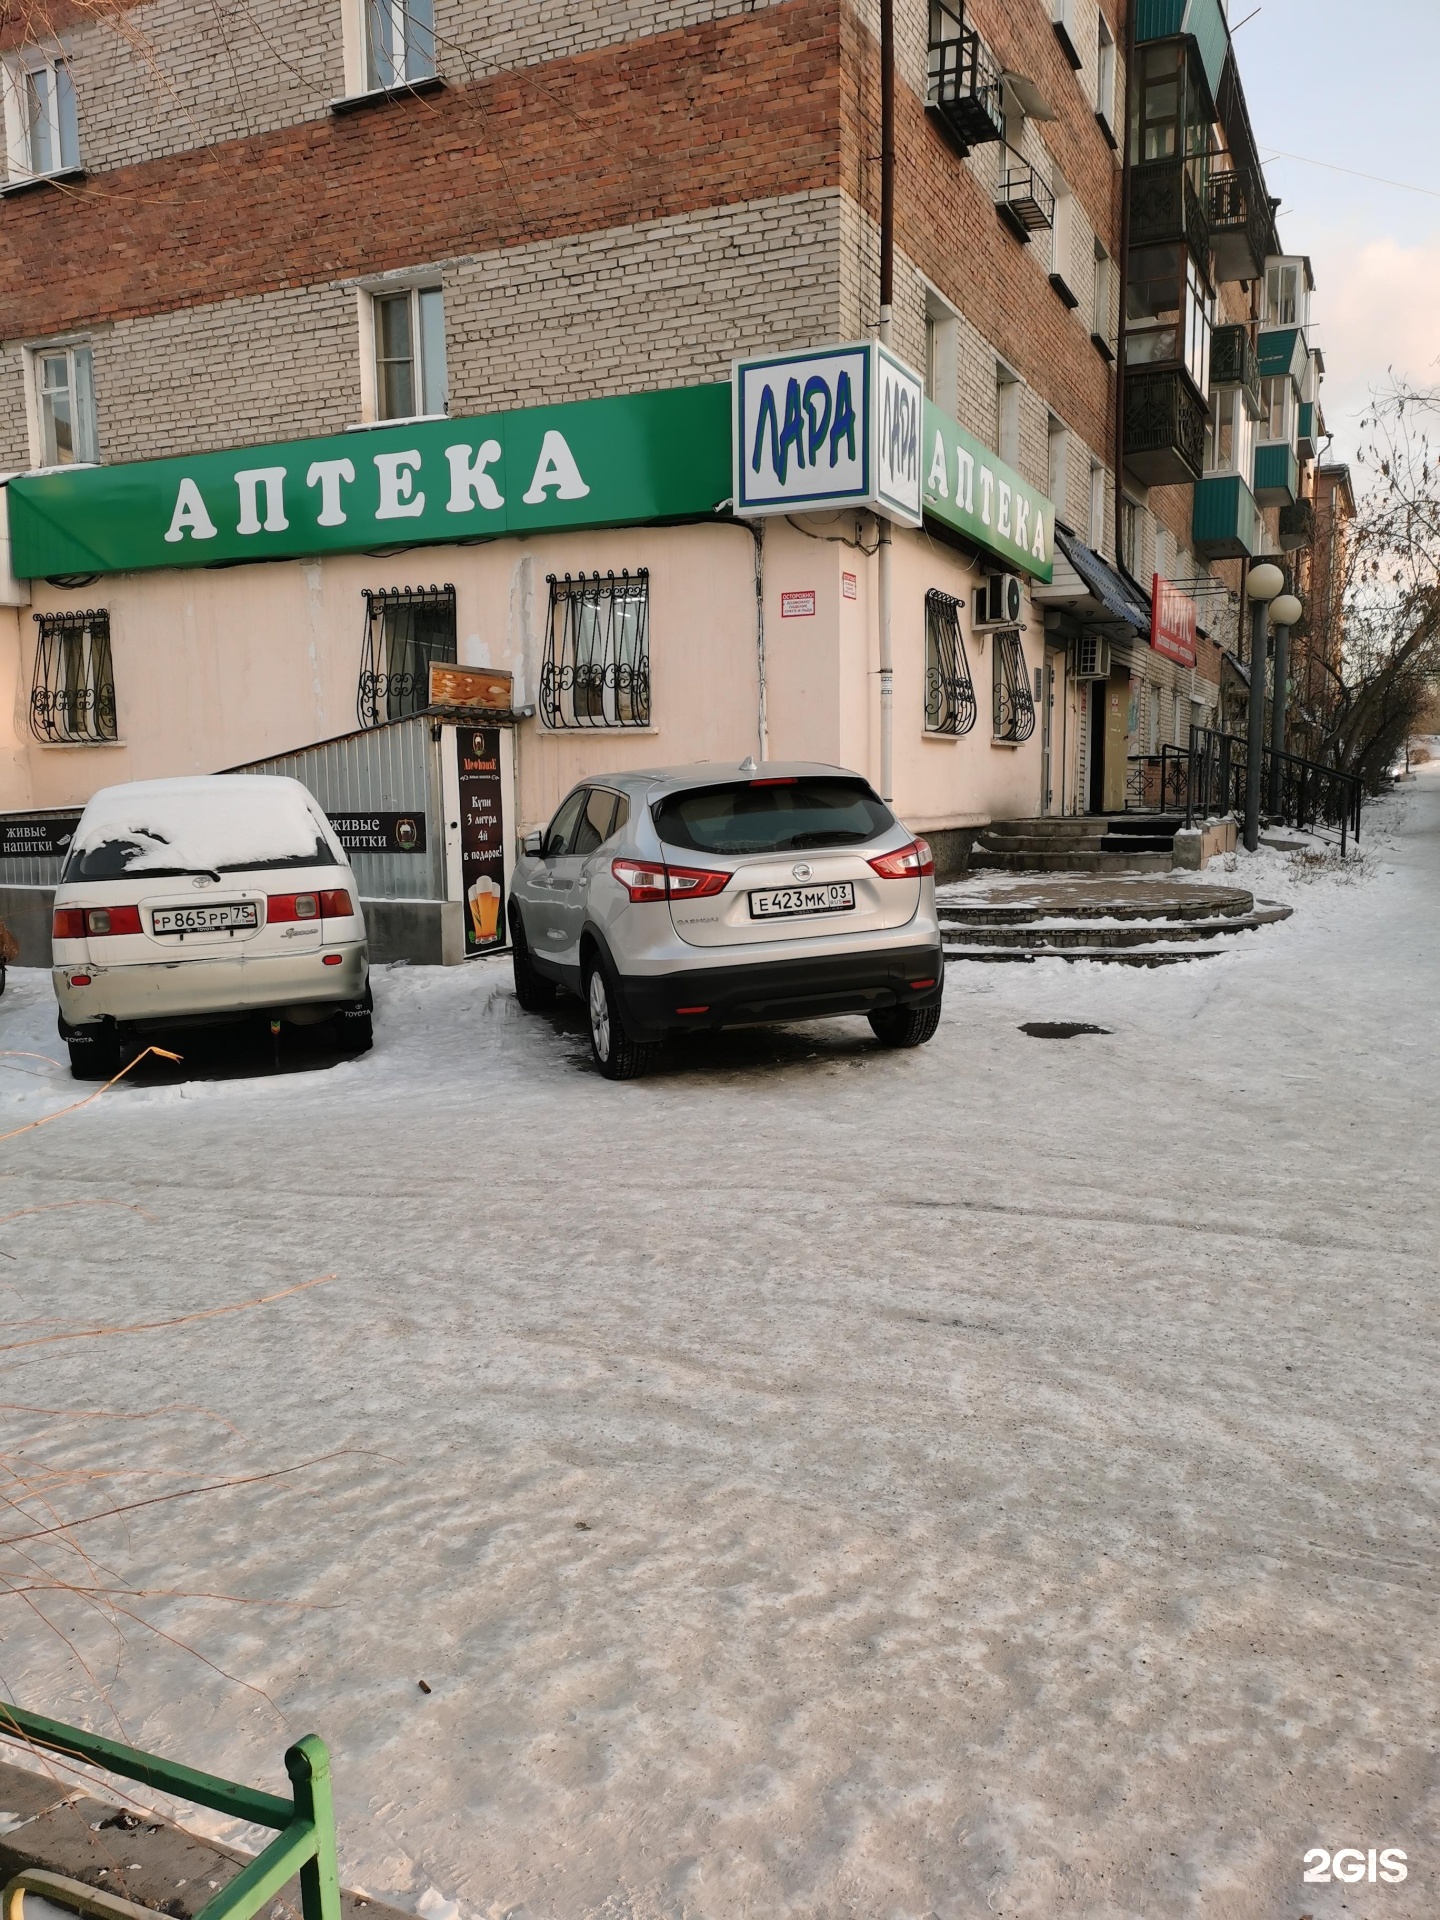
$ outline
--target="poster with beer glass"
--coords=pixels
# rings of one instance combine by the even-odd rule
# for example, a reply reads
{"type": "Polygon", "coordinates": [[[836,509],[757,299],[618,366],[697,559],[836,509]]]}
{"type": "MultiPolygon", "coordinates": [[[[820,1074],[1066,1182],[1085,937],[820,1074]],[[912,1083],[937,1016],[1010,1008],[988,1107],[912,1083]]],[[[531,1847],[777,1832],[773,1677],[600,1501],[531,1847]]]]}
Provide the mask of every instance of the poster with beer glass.
{"type": "Polygon", "coordinates": [[[456,731],[460,811],[460,852],[465,904],[465,950],[468,957],[503,944],[502,908],[504,875],[502,797],[499,729],[461,727],[456,731]]]}

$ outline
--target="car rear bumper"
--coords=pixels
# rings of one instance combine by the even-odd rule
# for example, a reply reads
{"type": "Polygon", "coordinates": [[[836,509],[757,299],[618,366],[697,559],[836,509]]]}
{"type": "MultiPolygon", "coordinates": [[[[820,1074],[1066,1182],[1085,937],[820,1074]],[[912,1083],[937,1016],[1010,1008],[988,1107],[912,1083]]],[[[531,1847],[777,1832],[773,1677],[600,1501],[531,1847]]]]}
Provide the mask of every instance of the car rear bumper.
{"type": "Polygon", "coordinates": [[[121,1023],[164,1025],[168,1020],[335,1002],[352,1002],[364,996],[368,976],[367,945],[363,942],[327,945],[322,952],[341,955],[338,964],[325,966],[321,951],[256,957],[227,957],[105,967],[81,962],[51,968],[60,1014],[69,1026],[83,1026],[107,1017],[121,1023]],[[89,975],[89,986],[71,985],[75,975],[89,975]]]}
{"type": "Polygon", "coordinates": [[[637,1040],[656,1039],[678,1031],[873,1011],[898,1006],[938,1004],[943,994],[945,963],[939,938],[931,944],[909,944],[854,953],[820,955],[649,975],[620,977],[617,986],[625,1026],[637,1040]]]}

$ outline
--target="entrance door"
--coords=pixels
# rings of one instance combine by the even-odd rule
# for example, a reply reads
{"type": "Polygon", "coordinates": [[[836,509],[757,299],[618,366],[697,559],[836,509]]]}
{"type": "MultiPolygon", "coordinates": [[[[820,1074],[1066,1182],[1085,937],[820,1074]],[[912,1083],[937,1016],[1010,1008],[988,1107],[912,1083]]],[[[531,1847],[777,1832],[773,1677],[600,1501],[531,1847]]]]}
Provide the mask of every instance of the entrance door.
{"type": "Polygon", "coordinates": [[[1107,682],[1096,680],[1088,683],[1089,711],[1088,722],[1089,776],[1086,803],[1088,813],[1097,814],[1104,812],[1107,682]]]}
{"type": "Polygon", "coordinates": [[[1047,648],[1040,691],[1042,764],[1040,813],[1046,816],[1054,811],[1057,663],[1063,661],[1063,655],[1047,648]]]}

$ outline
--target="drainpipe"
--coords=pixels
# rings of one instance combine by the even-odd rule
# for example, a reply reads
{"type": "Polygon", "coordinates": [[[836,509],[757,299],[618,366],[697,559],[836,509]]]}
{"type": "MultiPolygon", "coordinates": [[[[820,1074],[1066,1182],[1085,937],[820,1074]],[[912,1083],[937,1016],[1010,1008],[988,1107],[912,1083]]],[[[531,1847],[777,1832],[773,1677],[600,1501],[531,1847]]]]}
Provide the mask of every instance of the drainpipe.
{"type": "MultiPolygon", "coordinates": [[[[894,0],[881,0],[881,181],[879,337],[882,345],[890,345],[892,332],[894,263],[894,187],[895,165],[894,128],[895,83],[894,0]]],[[[878,596],[881,721],[881,797],[889,804],[893,797],[893,663],[892,640],[893,557],[891,522],[881,515],[878,520],[878,596]]]]}
{"type": "Polygon", "coordinates": [[[765,521],[761,518],[750,522],[754,545],[754,573],[756,602],[758,695],[757,714],[758,758],[762,766],[768,758],[768,718],[763,583],[763,542],[765,521]]]}
{"type": "Polygon", "coordinates": [[[1125,36],[1125,83],[1121,134],[1122,150],[1118,319],[1115,370],[1115,406],[1114,543],[1117,565],[1120,560],[1124,494],[1123,484],[1124,448],[1125,379],[1132,184],[1131,105],[1136,47],[1136,13],[1138,0],[1127,0],[1125,36]]]}

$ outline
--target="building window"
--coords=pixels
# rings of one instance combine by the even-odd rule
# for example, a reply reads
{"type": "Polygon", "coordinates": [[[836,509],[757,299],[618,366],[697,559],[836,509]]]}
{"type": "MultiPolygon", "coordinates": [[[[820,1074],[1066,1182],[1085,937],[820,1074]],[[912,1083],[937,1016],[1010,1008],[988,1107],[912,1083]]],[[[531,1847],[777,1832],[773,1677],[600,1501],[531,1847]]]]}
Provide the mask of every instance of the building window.
{"type": "Polygon", "coordinates": [[[1212,417],[1207,425],[1206,471],[1216,473],[1237,473],[1245,477],[1248,486],[1253,465],[1255,429],[1243,388],[1224,388],[1212,396],[1212,417]]]}
{"type": "Polygon", "coordinates": [[[1185,247],[1175,244],[1138,248],[1132,254],[1127,296],[1126,365],[1183,365],[1201,394],[1208,394],[1213,298],[1193,257],[1185,247]]]}
{"type": "Polygon", "coordinates": [[[997,361],[996,378],[997,438],[996,449],[999,458],[1012,468],[1018,469],[1020,454],[1020,378],[1003,363],[997,361]]]}
{"type": "Polygon", "coordinates": [[[53,466],[77,463],[95,463],[98,459],[98,434],[94,392],[92,351],[87,345],[69,348],[37,351],[34,356],[41,435],[40,457],[42,465],[53,466]]]}
{"type": "Polygon", "coordinates": [[[1301,268],[1299,262],[1278,262],[1268,265],[1265,286],[1265,325],[1277,327],[1286,327],[1306,324],[1301,285],[1301,268]]]}
{"type": "Polygon", "coordinates": [[[1121,513],[1119,559],[1132,575],[1136,574],[1140,560],[1141,509],[1137,503],[1127,497],[1122,500],[1121,513]]]}
{"type": "Polygon", "coordinates": [[[928,590],[925,599],[925,731],[956,737],[969,733],[975,722],[977,711],[973,682],[959,622],[960,601],[938,590],[928,590]]]}
{"type": "Polygon", "coordinates": [[[1102,11],[1097,10],[1097,46],[1095,111],[1113,145],[1116,47],[1114,37],[1102,11]]]}
{"type": "Polygon", "coordinates": [[[550,593],[545,652],[540,681],[539,706],[544,724],[555,729],[640,728],[650,725],[651,687],[648,609],[648,569],[548,578],[550,593]]]}
{"type": "Polygon", "coordinates": [[[30,701],[31,732],[44,743],[109,743],[117,738],[115,695],[108,610],[90,610],[82,612],[34,615],[39,630],[30,701]]]}
{"type": "Polygon", "coordinates": [[[7,76],[14,101],[6,116],[14,115],[10,129],[11,174],[45,175],[74,168],[80,165],[75,91],[69,61],[62,56],[15,69],[7,76]]]}
{"type": "Polygon", "coordinates": [[[357,718],[362,727],[371,727],[421,711],[429,705],[429,668],[431,663],[453,664],[457,660],[455,587],[449,583],[442,587],[363,590],[366,611],[357,699],[357,718]]]}
{"type": "Polygon", "coordinates": [[[376,415],[381,419],[401,419],[445,414],[448,404],[443,297],[438,286],[371,295],[374,335],[376,415]]]}
{"type": "Polygon", "coordinates": [[[1111,278],[1111,261],[1103,245],[1097,239],[1094,244],[1094,270],[1092,292],[1091,339],[1106,352],[1107,356],[1112,353],[1111,278]]]}
{"type": "Polygon", "coordinates": [[[946,305],[939,295],[927,291],[925,323],[925,396],[953,419],[958,413],[959,321],[955,311],[946,305]]]}
{"type": "Polygon", "coordinates": [[[1049,497],[1059,518],[1066,519],[1067,481],[1069,438],[1067,430],[1055,416],[1051,415],[1048,422],[1047,449],[1047,484],[1049,497]]]}
{"type": "Polygon", "coordinates": [[[1291,437],[1290,429],[1292,416],[1291,398],[1293,385],[1288,374],[1266,378],[1261,384],[1262,410],[1259,426],[1259,438],[1267,442],[1288,442],[1291,437]]]}
{"type": "Polygon", "coordinates": [[[1105,470],[1100,463],[1092,459],[1090,465],[1087,534],[1087,543],[1094,552],[1100,552],[1104,542],[1105,512],[1105,470]]]}
{"type": "Polygon", "coordinates": [[[993,737],[998,741],[1020,743],[1030,738],[1035,728],[1035,709],[1018,628],[999,629],[994,635],[993,674],[993,737]]]}
{"type": "Polygon", "coordinates": [[[1066,303],[1072,307],[1079,303],[1070,292],[1070,285],[1075,276],[1073,261],[1074,198],[1062,177],[1056,172],[1053,183],[1054,206],[1052,230],[1051,274],[1065,283],[1064,293],[1070,295],[1066,303]]]}
{"type": "Polygon", "coordinates": [[[434,76],[436,69],[433,0],[364,0],[367,82],[370,88],[393,88],[434,76]]]}

